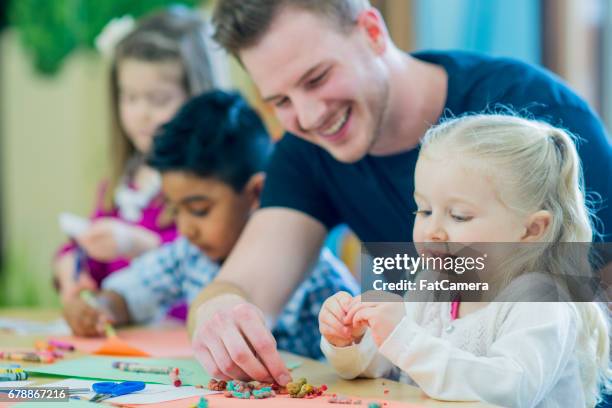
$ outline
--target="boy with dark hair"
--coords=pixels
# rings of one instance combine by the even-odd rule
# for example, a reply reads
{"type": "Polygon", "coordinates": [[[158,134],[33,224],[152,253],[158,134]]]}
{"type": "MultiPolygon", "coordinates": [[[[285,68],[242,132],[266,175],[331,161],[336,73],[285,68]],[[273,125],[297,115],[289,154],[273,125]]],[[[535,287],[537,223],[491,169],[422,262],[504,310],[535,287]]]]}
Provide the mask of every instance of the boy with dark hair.
{"type": "MultiPolygon", "coordinates": [[[[99,335],[106,318],[117,324],[142,323],[164,317],[169,309],[179,301],[193,301],[199,291],[211,281],[235,244],[252,211],[259,207],[259,199],[264,181],[264,171],[272,146],[264,126],[259,117],[238,94],[213,91],[190,100],[170,122],[163,126],[155,138],[148,163],[162,174],[162,190],[175,214],[181,238],[135,260],[128,268],[109,277],[103,284],[103,290],[97,294],[98,303],[105,306],[105,312],[97,311],[80,300],[66,310],[68,322],[77,335],[99,335]]],[[[355,282],[343,265],[327,251],[323,251],[320,259],[309,275],[295,291],[274,324],[270,325],[279,348],[314,358],[320,357],[317,314],[323,301],[338,290],[355,291],[355,282]]],[[[216,372],[210,374],[220,378],[246,378],[244,372],[216,372]]],[[[273,291],[277,282],[263,281],[260,284],[273,291]]],[[[231,358],[226,354],[218,359],[220,366],[231,358]]]]}

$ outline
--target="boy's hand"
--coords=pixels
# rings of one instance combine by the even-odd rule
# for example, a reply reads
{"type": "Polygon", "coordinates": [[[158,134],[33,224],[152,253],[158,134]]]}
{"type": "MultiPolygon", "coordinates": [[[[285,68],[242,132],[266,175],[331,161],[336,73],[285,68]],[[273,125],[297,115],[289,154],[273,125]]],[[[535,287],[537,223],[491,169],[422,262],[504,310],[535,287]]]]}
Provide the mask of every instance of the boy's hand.
{"type": "Polygon", "coordinates": [[[319,315],[319,329],[321,333],[329,343],[337,347],[346,347],[360,340],[365,332],[366,327],[362,325],[355,328],[351,322],[346,323],[345,318],[349,310],[353,298],[349,293],[341,291],[337,293],[326,300],[322,306],[319,315]]]}
{"type": "Polygon", "coordinates": [[[369,327],[376,345],[380,347],[403,318],[405,315],[405,306],[403,300],[400,296],[386,293],[384,298],[389,297],[389,299],[381,302],[361,302],[361,296],[355,297],[349,306],[349,309],[344,319],[344,324],[352,324],[355,328],[364,327],[369,327]]]}
{"type": "Polygon", "coordinates": [[[68,301],[64,306],[63,313],[68,324],[71,328],[74,334],[78,336],[95,337],[104,335],[104,330],[106,323],[115,323],[109,314],[91,306],[78,296],[68,301]]]}

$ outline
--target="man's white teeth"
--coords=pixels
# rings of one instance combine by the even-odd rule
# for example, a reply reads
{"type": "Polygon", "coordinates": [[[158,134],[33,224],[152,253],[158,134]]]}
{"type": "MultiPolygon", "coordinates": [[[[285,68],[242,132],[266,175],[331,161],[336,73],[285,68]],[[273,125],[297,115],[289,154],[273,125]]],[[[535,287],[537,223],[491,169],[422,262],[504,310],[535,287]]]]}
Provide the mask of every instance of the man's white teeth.
{"type": "Polygon", "coordinates": [[[343,115],[330,127],[323,131],[323,135],[325,136],[329,136],[334,134],[338,132],[346,122],[348,118],[349,112],[348,108],[343,115]]]}

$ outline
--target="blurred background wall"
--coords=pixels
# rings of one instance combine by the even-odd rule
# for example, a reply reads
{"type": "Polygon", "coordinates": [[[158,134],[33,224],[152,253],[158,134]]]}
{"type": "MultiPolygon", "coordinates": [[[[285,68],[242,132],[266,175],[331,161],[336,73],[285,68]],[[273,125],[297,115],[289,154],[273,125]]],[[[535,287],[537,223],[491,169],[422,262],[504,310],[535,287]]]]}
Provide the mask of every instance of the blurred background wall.
{"type": "MultiPolygon", "coordinates": [[[[95,184],[106,171],[108,128],[107,64],[95,51],[79,45],[64,58],[56,72],[44,74],[34,66],[33,51],[24,45],[22,28],[12,20],[9,12],[8,23],[0,33],[0,305],[54,305],[58,303],[51,288],[51,259],[56,248],[65,238],[58,228],[57,217],[63,210],[86,216],[92,208],[95,184]]],[[[612,53],[611,40],[612,14],[608,0],[377,0],[372,2],[384,14],[395,42],[405,50],[432,48],[441,49],[463,49],[514,57],[550,68],[563,77],[600,112],[610,128],[612,121],[612,53]]],[[[344,228],[333,233],[330,245],[349,260],[356,247],[344,228]]],[[[74,19],[87,18],[84,14],[74,13],[75,5],[90,4],[89,11],[95,13],[97,5],[114,3],[109,0],[48,0],[56,5],[63,4],[74,19]]],[[[236,64],[232,64],[231,77],[238,88],[246,92],[254,103],[258,102],[252,86],[236,64]]],[[[0,0],[0,28],[3,14],[18,0],[0,0]]],[[[157,1],[136,1],[141,9],[154,8],[157,1]]],[[[269,116],[270,110],[260,105],[260,110],[269,116]]],[[[279,130],[269,121],[276,134],[279,130]]],[[[67,43],[75,39],[66,37],[67,43]]]]}

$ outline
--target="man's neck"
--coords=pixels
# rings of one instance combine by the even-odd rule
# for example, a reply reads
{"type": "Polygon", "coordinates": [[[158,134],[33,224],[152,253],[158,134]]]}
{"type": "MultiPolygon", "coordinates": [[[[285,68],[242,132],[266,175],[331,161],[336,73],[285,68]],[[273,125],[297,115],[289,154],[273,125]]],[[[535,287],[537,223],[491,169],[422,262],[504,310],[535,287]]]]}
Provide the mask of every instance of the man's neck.
{"type": "Polygon", "coordinates": [[[417,146],[421,138],[429,127],[436,124],[444,109],[447,93],[448,75],[443,67],[421,61],[394,48],[389,57],[390,86],[389,97],[389,103],[381,132],[369,153],[376,156],[385,156],[409,150],[417,146]]]}

